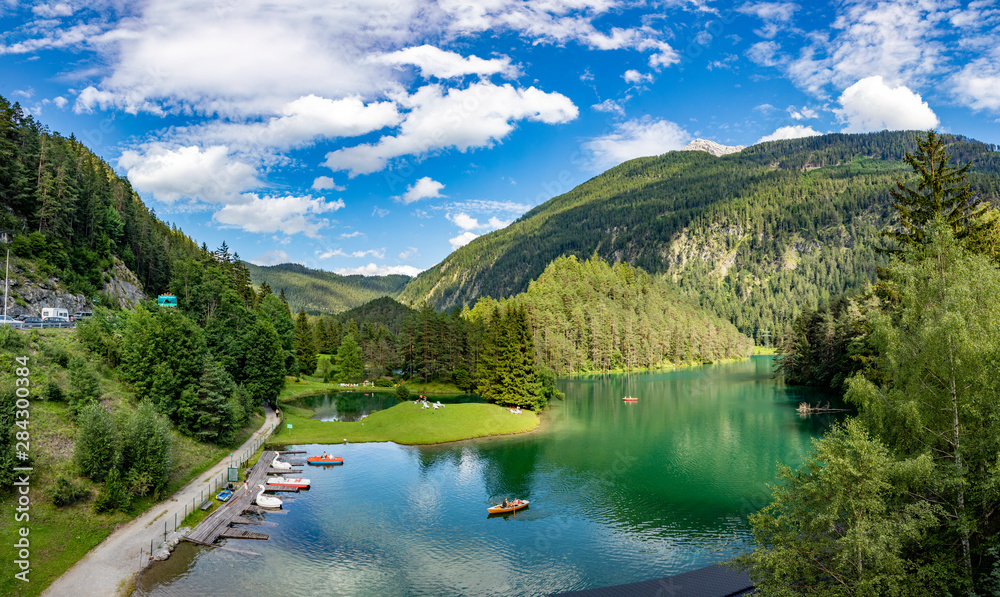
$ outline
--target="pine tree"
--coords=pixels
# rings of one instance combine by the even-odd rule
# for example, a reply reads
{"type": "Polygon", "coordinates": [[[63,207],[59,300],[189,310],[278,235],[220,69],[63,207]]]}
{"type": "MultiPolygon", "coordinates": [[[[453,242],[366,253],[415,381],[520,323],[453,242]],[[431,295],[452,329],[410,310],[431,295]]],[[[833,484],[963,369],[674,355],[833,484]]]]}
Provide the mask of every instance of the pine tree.
{"type": "Polygon", "coordinates": [[[933,219],[940,214],[951,228],[957,239],[961,240],[975,227],[986,206],[971,192],[969,183],[965,182],[970,163],[958,167],[949,165],[950,156],[945,149],[944,140],[933,131],[929,131],[925,140],[917,140],[918,149],[914,154],[906,153],[904,160],[919,178],[916,188],[911,188],[897,180],[895,189],[889,190],[893,200],[891,204],[899,214],[902,230],[886,232],[902,245],[925,245],[927,241],[927,229],[933,219]]]}
{"type": "Polygon", "coordinates": [[[316,369],[318,352],[316,346],[312,327],[309,325],[307,317],[303,308],[297,315],[294,331],[295,340],[294,345],[295,355],[303,374],[311,375],[316,369]]]}

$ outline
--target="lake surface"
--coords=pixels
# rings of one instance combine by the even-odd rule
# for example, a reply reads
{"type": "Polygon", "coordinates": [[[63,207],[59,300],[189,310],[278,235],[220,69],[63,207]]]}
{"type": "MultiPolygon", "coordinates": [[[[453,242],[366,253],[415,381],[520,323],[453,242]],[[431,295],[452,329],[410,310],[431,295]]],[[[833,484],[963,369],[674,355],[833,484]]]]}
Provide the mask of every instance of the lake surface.
{"type": "Polygon", "coordinates": [[[281,512],[264,514],[265,526],[253,528],[271,535],[268,541],[226,540],[226,546],[262,554],[255,556],[181,543],[168,561],[149,567],[138,583],[137,595],[338,595],[353,596],[538,595],[634,582],[680,573],[723,560],[748,547],[747,515],[766,504],[778,461],[796,466],[814,438],[834,420],[831,416],[802,418],[794,410],[799,401],[820,398],[771,378],[771,357],[755,357],[749,361],[668,372],[570,378],[557,382],[567,398],[546,411],[541,428],[530,434],[413,448],[386,443],[296,446],[312,455],[328,450],[345,458],[342,468],[304,467],[313,487],[307,492],[289,495],[281,512]],[[530,508],[507,517],[487,517],[486,507],[506,497],[531,500],[530,508]],[[624,394],[638,397],[638,404],[622,403],[624,394]]]}

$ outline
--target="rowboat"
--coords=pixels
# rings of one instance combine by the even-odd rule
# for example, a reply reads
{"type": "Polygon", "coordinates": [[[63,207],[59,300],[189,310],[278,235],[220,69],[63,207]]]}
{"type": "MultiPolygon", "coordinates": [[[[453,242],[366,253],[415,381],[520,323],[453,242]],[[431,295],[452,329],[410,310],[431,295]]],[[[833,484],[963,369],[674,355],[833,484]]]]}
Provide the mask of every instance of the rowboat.
{"type": "Polygon", "coordinates": [[[633,397],[629,396],[625,396],[627,397],[623,397],[623,401],[633,403],[638,401],[638,398],[633,397]]]}
{"type": "Polygon", "coordinates": [[[313,456],[306,458],[309,465],[341,465],[344,463],[342,457],[329,455],[323,456],[313,456]]]}
{"type": "Polygon", "coordinates": [[[303,489],[309,488],[310,484],[310,480],[305,478],[273,477],[269,477],[266,482],[269,487],[287,487],[303,489]]]}
{"type": "Polygon", "coordinates": [[[529,504],[529,500],[515,500],[508,502],[508,506],[504,507],[503,505],[496,505],[487,509],[490,514],[495,514],[511,512],[527,507],[529,504]]]}
{"type": "Polygon", "coordinates": [[[275,456],[271,464],[271,468],[287,470],[292,468],[291,463],[281,461],[279,456],[275,456]]]}
{"type": "Polygon", "coordinates": [[[232,491],[227,489],[221,491],[215,496],[218,501],[226,502],[232,495],[232,491]]]}
{"type": "Polygon", "coordinates": [[[281,508],[282,502],[279,498],[267,495],[264,493],[263,486],[258,486],[261,490],[259,494],[256,497],[255,501],[258,506],[265,508],[281,508]]]}

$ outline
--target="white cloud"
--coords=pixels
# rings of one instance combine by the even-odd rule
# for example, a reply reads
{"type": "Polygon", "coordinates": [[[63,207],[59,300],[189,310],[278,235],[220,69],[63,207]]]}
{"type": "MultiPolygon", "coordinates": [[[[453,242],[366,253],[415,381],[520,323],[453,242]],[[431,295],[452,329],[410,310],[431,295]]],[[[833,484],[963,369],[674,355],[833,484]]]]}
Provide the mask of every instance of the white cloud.
{"type": "Polygon", "coordinates": [[[63,109],[68,104],[68,100],[62,96],[58,96],[53,99],[53,101],[58,108],[63,109]]]}
{"type": "Polygon", "coordinates": [[[913,92],[905,86],[891,87],[884,82],[881,76],[872,76],[861,80],[847,88],[838,99],[842,107],[833,111],[845,125],[843,132],[868,132],[886,129],[893,130],[915,129],[924,130],[938,127],[939,119],[920,95],[913,92]]]}
{"type": "Polygon", "coordinates": [[[481,228],[482,226],[476,218],[472,218],[467,214],[463,213],[453,214],[455,215],[450,214],[446,214],[446,218],[461,228],[466,231],[481,228]]]}
{"type": "Polygon", "coordinates": [[[384,247],[380,249],[358,250],[351,252],[351,256],[357,258],[361,258],[369,256],[380,259],[384,259],[385,255],[385,249],[384,247]]]}
{"type": "Polygon", "coordinates": [[[73,7],[69,3],[63,2],[57,2],[55,3],[45,3],[33,6],[31,10],[36,15],[43,18],[54,18],[68,16],[72,15],[74,11],[73,7]]]}
{"type": "Polygon", "coordinates": [[[359,237],[367,238],[366,234],[360,231],[355,231],[348,233],[343,233],[338,236],[342,239],[347,239],[359,237]]]}
{"type": "Polygon", "coordinates": [[[292,261],[291,257],[283,250],[271,250],[249,260],[252,263],[259,266],[269,266],[284,263],[291,263],[292,261]]]}
{"type": "Polygon", "coordinates": [[[653,75],[640,73],[639,71],[632,69],[628,69],[621,77],[628,83],[633,84],[652,83],[654,79],[653,75]]]}
{"type": "Polygon", "coordinates": [[[413,184],[408,186],[406,192],[401,196],[395,198],[405,204],[409,204],[424,198],[436,198],[443,197],[440,192],[445,185],[428,177],[422,177],[413,184]]]}
{"type": "Polygon", "coordinates": [[[759,2],[751,4],[746,4],[738,8],[737,12],[756,16],[764,22],[764,27],[754,30],[757,35],[769,39],[774,37],[782,26],[788,23],[800,7],[796,3],[780,2],[759,2]]]}
{"type": "Polygon", "coordinates": [[[513,220],[507,220],[505,221],[495,217],[491,217],[488,221],[487,225],[490,229],[495,230],[503,228],[511,224],[513,220]]]}
{"type": "Polygon", "coordinates": [[[379,206],[374,206],[371,215],[373,217],[377,216],[378,217],[383,218],[391,212],[387,209],[377,207],[379,206]]]}
{"type": "Polygon", "coordinates": [[[364,266],[353,268],[338,268],[333,271],[341,275],[383,276],[390,275],[404,275],[414,277],[424,270],[412,266],[404,265],[388,266],[390,265],[377,265],[374,263],[370,263],[364,266]]]}
{"type": "Polygon", "coordinates": [[[237,195],[241,192],[259,185],[254,168],[246,163],[230,157],[227,146],[212,146],[203,150],[197,147],[170,148],[156,143],[146,146],[143,153],[133,150],[125,150],[118,161],[119,166],[125,169],[129,180],[137,190],[152,193],[157,200],[172,203],[182,198],[208,202],[239,203],[244,201],[237,195]]]}
{"type": "Polygon", "coordinates": [[[263,122],[220,122],[181,131],[183,135],[199,139],[203,143],[231,144],[246,149],[250,146],[282,149],[300,146],[321,138],[353,137],[398,124],[401,118],[394,103],[384,101],[365,104],[359,97],[348,97],[336,100],[309,94],[283,105],[274,116],[263,122]]]}
{"type": "Polygon", "coordinates": [[[796,120],[812,119],[818,117],[818,113],[816,110],[806,107],[797,110],[794,106],[788,106],[787,110],[790,117],[796,120]]]}
{"type": "Polygon", "coordinates": [[[995,111],[1000,110],[1000,47],[993,52],[991,57],[975,59],[964,66],[959,72],[954,74],[952,78],[954,95],[963,104],[977,110],[985,109],[995,111]]]}
{"type": "Polygon", "coordinates": [[[418,67],[422,77],[453,78],[471,74],[486,76],[495,74],[516,75],[518,70],[511,66],[509,58],[505,57],[486,60],[475,56],[463,57],[458,53],[446,51],[427,44],[415,47],[411,47],[376,57],[375,62],[392,65],[412,65],[418,67]]]}
{"type": "Polygon", "coordinates": [[[398,254],[398,258],[401,260],[408,260],[413,258],[421,256],[417,247],[406,247],[408,248],[398,254]]]}
{"type": "Polygon", "coordinates": [[[756,143],[761,143],[769,141],[792,139],[822,135],[822,133],[804,125],[780,126],[775,132],[760,138],[756,143]]]}
{"type": "Polygon", "coordinates": [[[313,180],[311,187],[314,190],[326,190],[343,191],[347,188],[336,184],[332,177],[324,176],[320,176],[313,180]]]}
{"type": "Polygon", "coordinates": [[[448,239],[453,251],[467,244],[479,236],[471,231],[466,231],[453,238],[448,239]]]}
{"type": "Polygon", "coordinates": [[[309,196],[268,196],[260,197],[255,194],[245,194],[246,202],[238,205],[227,205],[213,215],[213,220],[225,227],[236,227],[248,232],[268,233],[279,232],[290,235],[300,233],[310,237],[317,237],[320,229],[330,226],[329,220],[318,216],[322,214],[332,213],[346,206],[342,199],[331,202],[309,196]]]}
{"type": "Polygon", "coordinates": [[[601,137],[595,138],[582,144],[591,155],[591,165],[595,168],[604,169],[637,157],[657,155],[681,148],[691,141],[691,136],[683,129],[675,123],[666,120],[646,118],[619,123],[613,132],[601,137]]]}
{"type": "Polygon", "coordinates": [[[517,89],[508,83],[500,86],[481,80],[463,89],[448,89],[436,84],[424,86],[411,95],[399,98],[396,102],[410,109],[395,136],[383,136],[377,143],[359,145],[336,150],[327,154],[325,165],[335,171],[347,170],[351,177],[384,169],[390,159],[408,155],[422,156],[440,149],[453,148],[463,152],[473,148],[490,146],[506,137],[514,128],[514,122],[521,120],[537,121],[552,124],[567,122],[577,117],[579,111],[569,98],[559,93],[546,93],[535,88],[517,89]]]}
{"type": "Polygon", "coordinates": [[[598,104],[592,105],[592,109],[600,112],[613,113],[624,116],[625,112],[624,108],[622,104],[624,102],[618,100],[608,99],[598,104]]]}
{"type": "Polygon", "coordinates": [[[350,256],[339,248],[335,249],[324,251],[315,251],[316,254],[319,259],[327,259],[331,257],[337,256],[341,256],[345,257],[350,256]]]}

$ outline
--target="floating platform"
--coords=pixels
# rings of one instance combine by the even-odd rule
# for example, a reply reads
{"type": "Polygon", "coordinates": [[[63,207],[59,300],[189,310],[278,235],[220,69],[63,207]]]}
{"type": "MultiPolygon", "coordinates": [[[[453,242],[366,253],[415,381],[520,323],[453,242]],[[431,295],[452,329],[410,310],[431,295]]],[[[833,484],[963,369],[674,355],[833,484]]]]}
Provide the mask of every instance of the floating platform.
{"type": "Polygon", "coordinates": [[[221,538],[266,540],[269,535],[232,527],[231,525],[250,525],[258,523],[243,516],[246,512],[261,513],[267,511],[255,504],[254,501],[258,492],[257,485],[266,485],[267,471],[275,455],[275,451],[264,451],[258,461],[247,473],[247,484],[249,489],[245,492],[242,486],[234,489],[231,498],[213,511],[186,536],[185,540],[198,544],[211,545],[221,538]]]}

